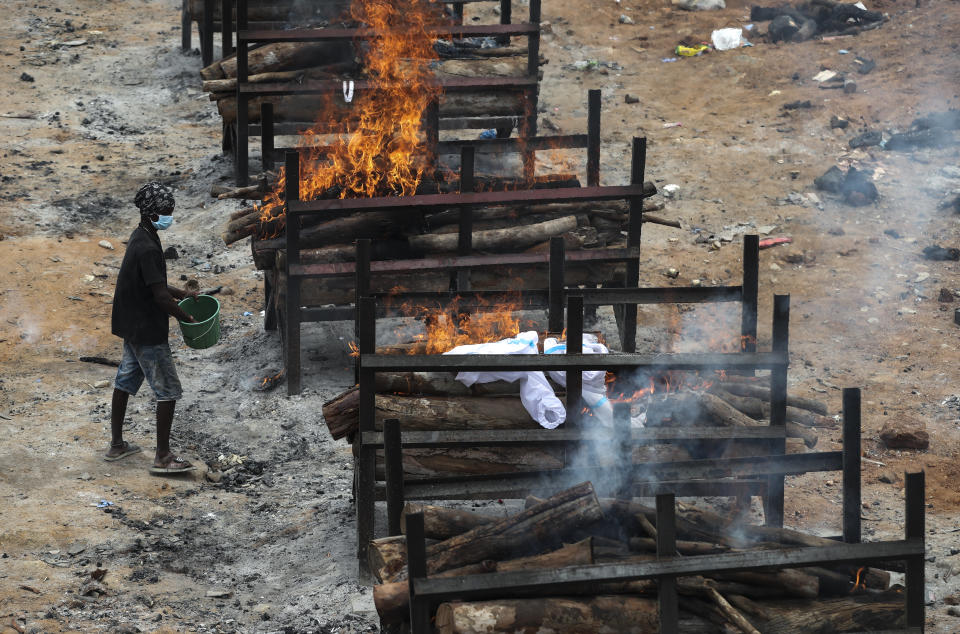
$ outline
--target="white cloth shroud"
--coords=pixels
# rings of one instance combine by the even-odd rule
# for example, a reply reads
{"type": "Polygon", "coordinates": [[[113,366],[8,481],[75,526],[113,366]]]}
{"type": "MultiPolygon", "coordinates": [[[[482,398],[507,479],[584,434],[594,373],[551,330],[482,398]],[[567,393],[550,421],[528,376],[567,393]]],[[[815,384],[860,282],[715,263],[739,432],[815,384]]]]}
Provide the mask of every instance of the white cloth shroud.
{"type": "MultiPolygon", "coordinates": [[[[594,418],[604,426],[613,426],[613,408],[606,394],[606,371],[602,370],[582,371],[582,397],[585,403],[591,410],[594,418]]],[[[606,346],[600,343],[595,335],[588,333],[583,333],[582,350],[584,354],[608,354],[609,350],[606,346]]],[[[567,350],[566,343],[560,343],[556,338],[547,338],[544,342],[544,354],[565,354],[567,350]]],[[[562,386],[566,388],[566,371],[549,371],[549,377],[562,386]]]]}
{"type": "MultiPolygon", "coordinates": [[[[565,421],[566,410],[563,404],[555,394],[542,371],[508,371],[506,372],[461,372],[456,375],[456,379],[468,387],[476,383],[486,383],[501,380],[509,382],[521,381],[520,388],[521,402],[530,415],[544,428],[554,429],[565,421]]],[[[538,334],[534,331],[519,333],[516,337],[495,342],[457,346],[443,354],[538,354],[538,334]]]]}

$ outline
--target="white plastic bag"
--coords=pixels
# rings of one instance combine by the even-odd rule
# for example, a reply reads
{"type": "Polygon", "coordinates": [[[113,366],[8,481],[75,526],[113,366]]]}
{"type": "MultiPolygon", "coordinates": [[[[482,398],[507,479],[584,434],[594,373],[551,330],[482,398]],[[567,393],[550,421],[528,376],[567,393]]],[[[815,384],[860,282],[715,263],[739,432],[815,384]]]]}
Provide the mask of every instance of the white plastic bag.
{"type": "Polygon", "coordinates": [[[719,51],[723,51],[741,47],[743,44],[741,28],[723,28],[712,32],[711,39],[714,49],[719,51]]]}
{"type": "MultiPolygon", "coordinates": [[[[593,416],[602,426],[613,426],[613,409],[606,393],[606,371],[602,370],[582,371],[582,397],[586,405],[591,409],[593,416]]],[[[584,354],[606,354],[610,351],[603,344],[599,343],[595,335],[583,333],[582,348],[584,354]]],[[[544,354],[565,354],[567,349],[566,343],[559,343],[555,338],[549,338],[544,341],[544,354]]],[[[566,371],[550,371],[549,376],[559,384],[566,387],[566,371]]]]}
{"type": "MultiPolygon", "coordinates": [[[[509,382],[521,381],[520,390],[521,401],[528,413],[544,428],[553,429],[564,422],[566,413],[564,405],[554,393],[543,372],[518,371],[508,372],[459,372],[455,378],[468,387],[476,383],[485,383],[501,380],[509,382]]],[[[495,342],[459,346],[443,354],[538,354],[538,334],[534,331],[528,331],[511,338],[495,342]]]]}

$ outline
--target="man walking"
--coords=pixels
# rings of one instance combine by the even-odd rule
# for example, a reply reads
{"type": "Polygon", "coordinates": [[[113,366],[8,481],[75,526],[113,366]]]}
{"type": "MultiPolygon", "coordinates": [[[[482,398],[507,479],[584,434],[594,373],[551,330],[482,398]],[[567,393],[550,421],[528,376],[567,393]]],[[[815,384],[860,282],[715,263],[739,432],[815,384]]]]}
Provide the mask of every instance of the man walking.
{"type": "Polygon", "coordinates": [[[176,402],[183,395],[168,343],[168,317],[172,316],[186,322],[195,322],[194,318],[180,308],[176,300],[196,296],[196,292],[187,292],[167,284],[166,266],[158,231],[167,229],[172,223],[175,203],[171,190],[157,181],[141,186],[133,201],[140,212],[140,223],[130,236],[117,279],[112,312],[112,333],[123,339],[123,357],[116,376],[112,400],[111,422],[112,440],[104,460],[115,461],[142,451],[137,445],[123,440],[122,428],[129,396],[136,395],[145,378],[156,395],[157,448],[151,473],[162,475],[190,471],[194,466],[169,451],[169,439],[176,402]]]}

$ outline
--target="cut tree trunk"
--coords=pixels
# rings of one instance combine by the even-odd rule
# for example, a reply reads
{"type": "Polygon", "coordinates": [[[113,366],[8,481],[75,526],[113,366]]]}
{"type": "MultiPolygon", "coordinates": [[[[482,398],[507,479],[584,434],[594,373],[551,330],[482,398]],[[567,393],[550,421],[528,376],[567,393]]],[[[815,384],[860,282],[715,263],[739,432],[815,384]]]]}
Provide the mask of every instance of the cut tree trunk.
{"type": "MultiPolygon", "coordinates": [[[[766,402],[770,401],[770,388],[761,384],[727,380],[716,383],[716,387],[735,395],[758,398],[766,402]]],[[[793,396],[787,395],[787,406],[809,411],[822,416],[826,416],[828,412],[827,406],[823,403],[814,399],[793,396]]]]}
{"type": "MultiPolygon", "coordinates": [[[[594,563],[590,538],[573,544],[565,545],[558,549],[544,554],[498,562],[489,560],[463,568],[455,568],[439,573],[434,577],[448,577],[489,572],[507,572],[537,569],[554,569],[577,565],[586,565],[594,563]]],[[[399,622],[407,619],[409,602],[409,583],[404,580],[374,586],[373,591],[374,602],[382,623],[386,624],[399,622]]]]}
{"type": "MultiPolygon", "coordinates": [[[[486,231],[475,231],[472,235],[472,245],[474,249],[485,251],[516,251],[546,240],[577,228],[577,220],[575,216],[567,216],[562,218],[534,224],[515,227],[508,229],[498,229],[486,231]]],[[[455,232],[446,234],[428,234],[408,237],[412,249],[426,253],[448,253],[457,251],[458,236],[455,232]]]]}
{"type": "MultiPolygon", "coordinates": [[[[276,42],[248,51],[248,75],[279,71],[288,71],[319,66],[318,61],[329,64],[342,62],[353,57],[352,53],[353,45],[349,42],[276,42]]],[[[220,61],[221,78],[237,78],[237,60],[234,55],[220,61]]]]}
{"type": "Polygon", "coordinates": [[[368,549],[368,564],[370,569],[381,583],[394,580],[406,568],[406,536],[400,535],[375,539],[371,540],[368,549]]]}
{"type": "MultiPolygon", "coordinates": [[[[389,394],[376,394],[376,428],[381,429],[383,419],[399,419],[401,430],[508,429],[536,429],[540,426],[531,418],[518,397],[489,397],[485,398],[432,396],[428,397],[401,396],[389,394]]],[[[324,418],[333,439],[340,439],[358,430],[359,400],[359,388],[352,388],[334,399],[325,403],[322,408],[324,418]]]]}
{"type": "Polygon", "coordinates": [[[422,513],[424,517],[424,533],[426,538],[431,539],[444,540],[461,534],[479,526],[495,522],[496,518],[460,509],[455,509],[439,506],[414,503],[407,502],[404,506],[401,517],[401,531],[406,534],[406,515],[416,513],[422,513]]]}
{"type": "MultiPolygon", "coordinates": [[[[411,479],[435,476],[474,475],[487,475],[534,471],[546,471],[564,468],[564,450],[558,447],[477,447],[475,448],[431,448],[403,449],[402,462],[404,476],[411,479]]],[[[381,479],[385,477],[382,450],[377,450],[376,476],[381,479]]]]}
{"type": "Polygon", "coordinates": [[[427,547],[427,561],[428,575],[457,566],[489,559],[505,559],[556,547],[570,534],[577,529],[602,519],[603,514],[591,483],[586,482],[559,493],[520,513],[491,524],[483,525],[460,535],[427,547]]]}

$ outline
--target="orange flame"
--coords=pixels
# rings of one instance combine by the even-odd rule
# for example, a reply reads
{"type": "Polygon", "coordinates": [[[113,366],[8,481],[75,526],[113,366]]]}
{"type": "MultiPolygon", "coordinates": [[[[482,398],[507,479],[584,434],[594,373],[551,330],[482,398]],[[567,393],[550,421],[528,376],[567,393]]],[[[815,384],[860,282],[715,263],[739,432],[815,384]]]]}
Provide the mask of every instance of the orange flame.
{"type": "MultiPolygon", "coordinates": [[[[439,98],[441,90],[431,75],[430,63],[438,58],[433,46],[434,39],[426,31],[426,26],[440,22],[439,4],[417,0],[357,0],[351,7],[351,17],[378,33],[364,45],[358,45],[371,87],[356,96],[350,104],[350,130],[325,147],[321,137],[332,124],[341,124],[343,108],[329,108],[311,129],[302,134],[297,145],[305,150],[301,152],[300,199],[307,200],[326,198],[351,198],[414,194],[427,166],[420,130],[422,117],[429,103],[439,98]]],[[[284,209],[283,194],[287,176],[281,168],[275,188],[264,200],[260,217],[261,224],[272,223],[271,231],[279,232],[282,228],[284,209]]]]}
{"type": "Polygon", "coordinates": [[[850,592],[853,593],[862,587],[862,588],[866,588],[865,581],[861,587],[861,577],[863,572],[865,571],[865,567],[861,566],[856,572],[854,584],[850,592]]]}

